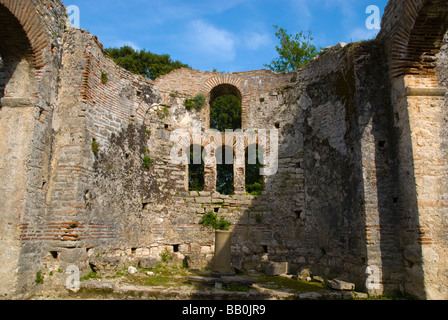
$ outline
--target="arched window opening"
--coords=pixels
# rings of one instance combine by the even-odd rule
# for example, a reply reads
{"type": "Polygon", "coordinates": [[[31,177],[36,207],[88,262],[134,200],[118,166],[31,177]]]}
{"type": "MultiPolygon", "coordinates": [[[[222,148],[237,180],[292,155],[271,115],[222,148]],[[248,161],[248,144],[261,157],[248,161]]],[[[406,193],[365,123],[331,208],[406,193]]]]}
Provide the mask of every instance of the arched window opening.
{"type": "Polygon", "coordinates": [[[222,146],[217,149],[215,154],[216,158],[217,168],[216,191],[223,195],[230,195],[234,194],[234,161],[233,148],[229,146],[222,146]]]}
{"type": "Polygon", "coordinates": [[[234,86],[226,84],[222,84],[213,89],[210,94],[210,128],[223,132],[227,129],[233,130],[242,129],[242,97],[240,91],[234,86]]]}
{"type": "Polygon", "coordinates": [[[262,193],[264,180],[262,175],[260,174],[260,170],[263,166],[263,150],[256,144],[252,144],[254,145],[250,145],[246,148],[245,159],[245,183],[246,193],[250,195],[259,195],[262,193]]]}
{"type": "Polygon", "coordinates": [[[201,145],[191,145],[189,152],[188,177],[189,185],[189,191],[204,191],[205,183],[205,171],[204,162],[202,156],[204,149],[201,145]]]}

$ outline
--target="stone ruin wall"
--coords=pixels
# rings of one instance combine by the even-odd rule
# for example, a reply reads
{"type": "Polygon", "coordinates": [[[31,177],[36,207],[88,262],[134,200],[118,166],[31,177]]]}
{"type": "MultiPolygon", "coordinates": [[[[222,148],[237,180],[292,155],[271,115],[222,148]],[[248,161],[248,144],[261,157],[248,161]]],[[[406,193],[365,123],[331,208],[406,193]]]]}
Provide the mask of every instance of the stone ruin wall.
{"type": "MultiPolygon", "coordinates": [[[[374,126],[379,135],[388,135],[389,126],[379,124],[390,102],[380,97],[388,96],[387,86],[378,86],[375,81],[383,84],[387,69],[377,68],[378,64],[385,66],[380,50],[375,43],[331,48],[303,71],[282,75],[262,70],[225,75],[181,69],[154,81],[148,81],[123,71],[102,55],[101,46],[92,35],[74,30],[67,40],[64,58],[64,65],[80,65],[80,70],[66,69],[76,80],[64,74],[68,89],[75,87],[82,97],[82,103],[68,108],[76,119],[76,126],[61,128],[67,135],[79,137],[84,143],[64,147],[54,164],[54,180],[48,194],[50,217],[48,226],[52,231],[47,252],[58,252],[58,260],[47,254],[46,263],[49,271],[65,264],[83,261],[83,272],[90,272],[89,263],[100,253],[101,257],[119,257],[131,264],[143,258],[159,259],[163,250],[175,251],[180,260],[186,257],[196,266],[208,267],[213,249],[214,235],[200,224],[201,216],[212,209],[233,223],[233,265],[240,270],[261,269],[263,261],[287,261],[297,268],[309,267],[319,274],[343,276],[361,285],[367,261],[379,259],[379,236],[375,234],[375,219],[365,207],[378,205],[374,189],[363,188],[377,182],[374,173],[364,173],[362,168],[371,166],[370,171],[378,170],[382,163],[371,164],[360,155],[369,158],[376,148],[374,138],[362,132],[374,126]],[[279,170],[276,176],[266,177],[264,193],[259,196],[249,196],[243,191],[231,196],[224,196],[212,191],[188,192],[186,182],[188,172],[186,167],[171,164],[169,156],[174,144],[169,140],[172,131],[181,128],[190,129],[191,120],[204,120],[204,113],[186,111],[183,100],[201,91],[207,82],[231,83],[233,78],[241,81],[246,100],[245,116],[247,128],[272,128],[280,124],[279,170]],[[148,153],[155,162],[149,170],[142,167],[142,157],[148,153]],[[80,164],[74,173],[63,165],[64,161],[73,161],[74,156],[80,164]],[[100,143],[100,151],[96,156],[91,149],[92,138],[100,143]],[[59,191],[69,180],[77,188],[59,191]],[[101,81],[102,70],[108,74],[107,84],[101,81]],[[370,72],[377,73],[374,79],[369,78],[370,72]]],[[[384,178],[385,192],[393,189],[393,178],[384,178]]],[[[391,148],[384,148],[387,160],[392,159],[391,148]]],[[[393,175],[393,168],[384,167],[387,177],[393,175]]],[[[393,274],[399,274],[398,266],[393,265],[393,274]]],[[[383,210],[396,210],[389,205],[383,210]]],[[[62,84],[61,98],[65,90],[62,84]]]]}
{"type": "MultiPolygon", "coordinates": [[[[402,137],[407,131],[401,129],[405,120],[400,112],[389,112],[407,106],[394,100],[396,95],[390,85],[388,63],[380,40],[328,48],[305,69],[284,75],[262,70],[223,75],[218,73],[181,69],[153,81],[131,74],[118,67],[103,54],[101,42],[87,32],[71,29],[61,30],[61,24],[51,23],[50,17],[60,11],[56,1],[41,1],[45,19],[44,26],[60,36],[52,47],[56,54],[50,59],[45,50],[34,54],[36,63],[47,57],[47,64],[37,72],[40,109],[21,110],[40,120],[34,131],[34,151],[30,151],[30,163],[27,208],[20,225],[19,274],[16,286],[17,293],[32,292],[36,271],[45,272],[45,286],[50,289],[62,287],[66,275],[58,273],[72,263],[78,265],[85,276],[98,258],[115,257],[124,266],[145,258],[160,259],[160,253],[166,248],[195,266],[209,267],[213,250],[213,234],[199,223],[202,215],[212,209],[233,222],[233,264],[239,270],[260,269],[263,261],[287,261],[295,268],[307,267],[317,274],[340,277],[356,283],[358,288],[364,288],[367,266],[378,266],[385,292],[400,289],[422,296],[423,276],[430,254],[425,255],[423,265],[419,246],[416,250],[403,245],[418,237],[417,246],[436,231],[438,254],[447,246],[443,228],[432,227],[427,231],[418,222],[418,212],[406,210],[413,200],[402,177],[412,168],[402,137]],[[169,139],[172,132],[180,127],[191,131],[191,120],[201,121],[206,129],[208,108],[200,112],[186,110],[183,101],[199,92],[209,93],[218,84],[231,84],[242,93],[244,128],[279,128],[280,137],[278,174],[265,179],[264,193],[259,196],[246,196],[236,170],[235,185],[241,189],[234,196],[224,196],[212,191],[187,192],[187,167],[171,164],[169,157],[173,144],[169,139]],[[149,170],[142,166],[142,158],[147,154],[155,161],[149,170]],[[92,141],[99,143],[99,153],[92,152],[92,141]]],[[[438,62],[439,86],[446,86],[446,38],[438,62]]],[[[439,286],[439,292],[444,292],[438,276],[431,274],[425,286],[439,286]]],[[[8,127],[11,100],[7,100],[6,116],[1,113],[2,127],[8,127]]],[[[438,260],[436,270],[444,270],[444,261],[438,260]]]]}

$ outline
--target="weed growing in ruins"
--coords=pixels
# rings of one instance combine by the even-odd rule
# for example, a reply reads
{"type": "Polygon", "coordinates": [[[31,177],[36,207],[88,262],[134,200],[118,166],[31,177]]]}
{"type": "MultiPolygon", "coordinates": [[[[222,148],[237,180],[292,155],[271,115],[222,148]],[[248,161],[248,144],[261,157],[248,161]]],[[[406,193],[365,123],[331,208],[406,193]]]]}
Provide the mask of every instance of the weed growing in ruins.
{"type": "Polygon", "coordinates": [[[212,211],[210,211],[202,217],[202,222],[204,226],[209,227],[210,227],[215,230],[229,230],[232,223],[228,221],[223,217],[222,216],[219,220],[217,215],[212,211]]]}
{"type": "Polygon", "coordinates": [[[108,73],[103,70],[101,70],[101,81],[104,85],[105,84],[108,82],[108,73]]]}
{"type": "Polygon", "coordinates": [[[92,151],[95,155],[96,154],[99,152],[99,148],[100,148],[99,142],[97,142],[94,138],[92,141],[92,151]]]}
{"type": "Polygon", "coordinates": [[[38,284],[43,284],[44,282],[44,277],[41,271],[38,271],[36,274],[35,283],[38,284]]]}
{"type": "Polygon", "coordinates": [[[164,251],[159,254],[163,262],[167,263],[171,262],[173,258],[171,254],[167,248],[165,248],[164,251]]]}
{"type": "Polygon", "coordinates": [[[154,161],[154,160],[149,157],[150,156],[145,156],[143,159],[143,165],[146,169],[150,169],[154,161]]]}
{"type": "Polygon", "coordinates": [[[102,277],[97,274],[97,273],[92,270],[93,271],[91,271],[85,276],[80,278],[80,281],[86,281],[90,279],[102,279],[102,277]]]}
{"type": "Polygon", "coordinates": [[[200,93],[190,99],[186,99],[184,102],[185,107],[189,110],[191,111],[193,109],[197,110],[201,110],[204,105],[205,105],[206,97],[204,94],[200,93]]]}

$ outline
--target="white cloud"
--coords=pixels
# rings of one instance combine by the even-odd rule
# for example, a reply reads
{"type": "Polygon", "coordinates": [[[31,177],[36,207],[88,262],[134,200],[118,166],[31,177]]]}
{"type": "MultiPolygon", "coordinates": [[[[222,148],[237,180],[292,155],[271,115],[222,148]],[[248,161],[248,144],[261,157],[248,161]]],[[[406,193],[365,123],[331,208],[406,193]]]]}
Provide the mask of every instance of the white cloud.
{"type": "Polygon", "coordinates": [[[247,48],[251,50],[257,50],[261,47],[268,45],[270,45],[272,41],[270,35],[268,34],[262,34],[255,32],[250,32],[252,33],[247,33],[244,37],[244,43],[247,48]]]}
{"type": "Polygon", "coordinates": [[[115,40],[112,46],[118,48],[120,48],[124,46],[129,46],[133,48],[134,50],[139,51],[141,50],[141,47],[140,47],[136,44],[134,42],[130,41],[117,40],[116,42],[115,40]]]}
{"type": "Polygon", "coordinates": [[[213,60],[229,61],[233,61],[236,55],[236,49],[235,47],[237,38],[231,33],[223,29],[219,29],[212,25],[202,20],[194,20],[188,25],[187,35],[184,40],[184,45],[187,45],[190,51],[194,51],[198,55],[207,59],[213,58],[213,60]]]}

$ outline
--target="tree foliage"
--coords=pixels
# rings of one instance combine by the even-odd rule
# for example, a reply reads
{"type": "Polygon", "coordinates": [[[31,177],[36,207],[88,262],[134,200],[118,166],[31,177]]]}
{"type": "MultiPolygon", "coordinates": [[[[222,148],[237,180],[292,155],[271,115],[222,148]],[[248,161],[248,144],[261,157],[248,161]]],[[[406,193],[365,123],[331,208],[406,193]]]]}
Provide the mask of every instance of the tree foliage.
{"type": "Polygon", "coordinates": [[[153,80],[176,69],[184,68],[189,68],[191,67],[178,61],[173,61],[168,54],[160,55],[152,53],[149,51],[142,50],[138,51],[129,46],[124,46],[120,48],[109,48],[105,50],[114,61],[118,65],[135,74],[138,74],[153,80]]]}
{"type": "Polygon", "coordinates": [[[275,47],[280,57],[275,59],[269,64],[265,66],[276,72],[287,72],[294,71],[304,66],[309,63],[309,61],[318,55],[319,51],[312,43],[313,40],[310,29],[306,34],[302,31],[295,35],[289,34],[286,30],[275,25],[274,28],[276,31],[275,35],[280,41],[280,45],[275,47]]]}
{"type": "Polygon", "coordinates": [[[234,161],[233,157],[229,158],[227,157],[234,154],[230,146],[222,146],[216,150],[215,155],[217,160],[216,189],[217,192],[223,195],[233,195],[235,190],[234,185],[234,161]]]}
{"type": "Polygon", "coordinates": [[[242,113],[241,101],[235,96],[230,94],[226,94],[220,96],[213,101],[210,110],[210,128],[223,132],[227,129],[234,130],[241,129],[242,113]]]}
{"type": "Polygon", "coordinates": [[[204,163],[202,158],[202,154],[204,151],[204,147],[196,148],[200,150],[201,154],[195,155],[195,149],[194,145],[190,145],[189,172],[189,191],[203,191],[205,183],[205,168],[204,163]],[[200,160],[200,163],[196,160],[200,160]]]}
{"type": "Polygon", "coordinates": [[[249,153],[249,148],[246,149],[245,162],[245,184],[246,192],[251,195],[260,195],[263,190],[263,177],[260,173],[261,168],[263,167],[262,162],[263,151],[261,150],[259,145],[255,145],[255,159],[251,159],[257,163],[252,163],[249,158],[250,158],[249,153]]]}

